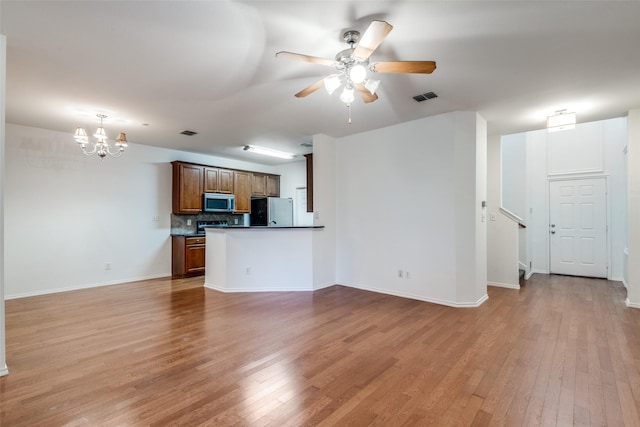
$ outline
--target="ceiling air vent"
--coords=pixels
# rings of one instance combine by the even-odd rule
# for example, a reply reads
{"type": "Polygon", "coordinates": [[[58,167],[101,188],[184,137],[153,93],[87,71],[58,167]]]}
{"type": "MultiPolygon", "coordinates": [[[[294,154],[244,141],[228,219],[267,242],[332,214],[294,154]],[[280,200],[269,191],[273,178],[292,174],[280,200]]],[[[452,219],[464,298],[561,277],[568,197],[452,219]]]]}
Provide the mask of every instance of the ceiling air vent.
{"type": "Polygon", "coordinates": [[[422,102],[430,99],[437,98],[437,95],[433,92],[428,92],[426,93],[414,96],[413,99],[418,102],[422,102]]]}
{"type": "Polygon", "coordinates": [[[185,130],[179,133],[188,136],[192,136],[197,134],[197,132],[189,130],[185,130]]]}

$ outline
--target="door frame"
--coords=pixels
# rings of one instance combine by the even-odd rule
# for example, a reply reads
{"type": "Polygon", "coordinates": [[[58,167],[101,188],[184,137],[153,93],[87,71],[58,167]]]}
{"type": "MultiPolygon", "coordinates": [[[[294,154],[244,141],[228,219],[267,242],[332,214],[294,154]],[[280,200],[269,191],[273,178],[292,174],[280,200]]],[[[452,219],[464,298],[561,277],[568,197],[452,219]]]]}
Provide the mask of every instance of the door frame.
{"type": "Polygon", "coordinates": [[[548,273],[553,274],[551,271],[551,241],[549,231],[551,204],[551,182],[572,181],[594,179],[605,179],[605,201],[606,205],[605,209],[606,215],[606,236],[605,240],[606,248],[607,280],[611,280],[612,276],[611,261],[611,224],[610,175],[587,175],[585,176],[572,174],[571,176],[549,176],[547,179],[547,196],[546,225],[547,253],[547,259],[548,273]]]}

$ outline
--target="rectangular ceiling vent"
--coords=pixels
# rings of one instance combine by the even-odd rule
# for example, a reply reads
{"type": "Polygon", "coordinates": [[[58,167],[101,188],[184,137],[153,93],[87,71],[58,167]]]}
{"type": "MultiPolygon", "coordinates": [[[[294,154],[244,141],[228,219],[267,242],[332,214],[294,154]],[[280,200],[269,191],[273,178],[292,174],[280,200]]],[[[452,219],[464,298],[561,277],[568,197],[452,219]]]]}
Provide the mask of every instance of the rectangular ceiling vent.
{"type": "Polygon", "coordinates": [[[426,93],[414,96],[413,99],[418,102],[422,102],[430,99],[437,98],[437,95],[433,92],[428,92],[426,93]]]}
{"type": "Polygon", "coordinates": [[[185,130],[179,133],[185,135],[190,136],[198,134],[196,133],[198,132],[187,130],[185,130]]]}

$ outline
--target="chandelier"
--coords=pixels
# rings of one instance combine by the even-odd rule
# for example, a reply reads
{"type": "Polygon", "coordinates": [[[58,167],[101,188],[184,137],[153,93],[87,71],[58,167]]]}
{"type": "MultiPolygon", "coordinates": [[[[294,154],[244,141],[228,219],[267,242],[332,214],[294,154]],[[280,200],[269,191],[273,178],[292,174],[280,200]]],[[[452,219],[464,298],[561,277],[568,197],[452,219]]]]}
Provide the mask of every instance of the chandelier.
{"type": "Polygon", "coordinates": [[[75,132],[74,139],[79,145],[82,151],[85,155],[90,156],[97,154],[101,160],[108,154],[112,157],[120,157],[128,145],[125,133],[121,132],[115,140],[115,147],[112,148],[108,141],[106,133],[103,126],[103,120],[108,117],[103,114],[97,114],[97,117],[100,118],[100,125],[93,136],[98,140],[95,142],[90,142],[86,130],[81,127],[77,127],[75,132]]]}

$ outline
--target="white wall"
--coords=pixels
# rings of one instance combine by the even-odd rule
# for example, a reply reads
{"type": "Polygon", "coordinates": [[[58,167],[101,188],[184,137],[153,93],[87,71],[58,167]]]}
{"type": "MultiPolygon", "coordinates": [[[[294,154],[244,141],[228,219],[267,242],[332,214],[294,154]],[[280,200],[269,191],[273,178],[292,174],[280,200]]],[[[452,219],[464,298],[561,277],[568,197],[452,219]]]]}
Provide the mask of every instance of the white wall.
{"type": "Polygon", "coordinates": [[[640,220],[640,170],[640,128],[640,109],[630,110],[628,116],[628,143],[627,160],[630,167],[628,167],[628,186],[627,190],[628,198],[627,202],[628,204],[628,263],[627,280],[628,292],[627,305],[640,309],[640,220]]]}
{"type": "Polygon", "coordinates": [[[317,289],[336,284],[336,269],[337,221],[336,198],[337,189],[336,170],[336,141],[331,137],[324,135],[314,135],[313,140],[314,151],[313,160],[314,188],[313,187],[314,225],[321,225],[325,227],[320,233],[313,233],[313,260],[314,288],[317,289]]]}
{"type": "Polygon", "coordinates": [[[281,192],[280,196],[286,198],[292,198],[294,201],[294,225],[299,226],[313,225],[313,214],[306,211],[306,200],[299,200],[299,194],[298,189],[307,187],[306,178],[306,159],[304,158],[300,161],[294,162],[276,167],[277,173],[281,175],[280,183],[281,187],[281,192]],[[300,206],[305,206],[304,210],[300,206]]]}
{"type": "Polygon", "coordinates": [[[5,308],[4,304],[5,284],[4,252],[6,247],[4,232],[4,203],[5,171],[5,87],[6,80],[5,78],[6,64],[6,36],[0,34],[0,226],[0,259],[0,376],[8,375],[8,369],[6,363],[5,338],[5,308]]]}
{"type": "Polygon", "coordinates": [[[501,206],[524,221],[527,209],[527,151],[526,134],[515,134],[502,136],[502,156],[501,171],[503,184],[502,189],[502,193],[501,206]]]}
{"type": "MultiPolygon", "coordinates": [[[[117,159],[107,158],[101,161],[96,157],[85,157],[73,141],[71,134],[8,124],[6,139],[5,234],[5,295],[11,298],[85,287],[167,276],[171,274],[170,220],[172,183],[170,161],[178,160],[272,173],[279,173],[276,167],[147,146],[132,143],[122,157],[117,159]],[[111,263],[111,270],[105,270],[104,265],[111,263]],[[153,222],[153,216],[159,216],[160,221],[153,222]]],[[[284,175],[283,194],[291,194],[300,180],[284,175]]]]}
{"type": "Polygon", "coordinates": [[[624,243],[627,230],[625,221],[626,201],[625,189],[626,171],[624,149],[626,145],[627,118],[619,118],[602,121],[578,124],[575,129],[550,134],[546,129],[520,134],[526,136],[528,177],[527,181],[527,203],[529,208],[524,217],[527,221],[526,238],[529,245],[523,249],[526,253],[526,263],[531,262],[533,272],[549,273],[549,223],[548,219],[549,203],[548,189],[550,180],[580,178],[587,176],[606,176],[609,182],[609,210],[610,268],[609,277],[614,280],[622,280],[624,243]]]}
{"type": "Polygon", "coordinates": [[[510,288],[519,289],[518,262],[518,224],[500,211],[501,189],[501,141],[499,135],[488,138],[487,151],[487,214],[488,218],[487,231],[487,280],[489,285],[510,288]]]}
{"type": "Polygon", "coordinates": [[[430,117],[385,128],[337,139],[335,143],[337,228],[337,282],[345,285],[456,306],[477,305],[486,297],[486,269],[486,240],[484,232],[477,230],[480,204],[487,191],[477,189],[477,172],[482,173],[477,163],[478,144],[486,144],[486,130],[479,140],[477,132],[483,132],[484,121],[475,113],[459,112],[430,117]],[[403,270],[404,278],[398,278],[398,270],[403,270]],[[482,254],[476,253],[479,246],[482,254]]]}

